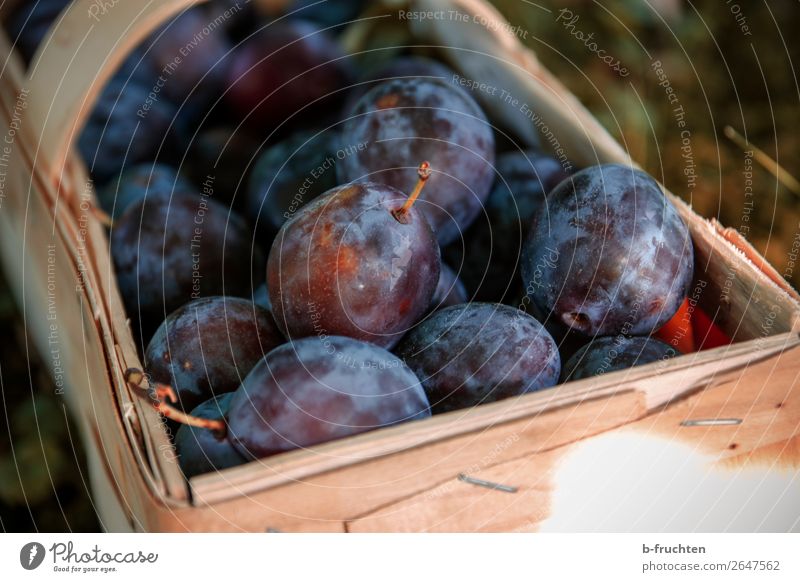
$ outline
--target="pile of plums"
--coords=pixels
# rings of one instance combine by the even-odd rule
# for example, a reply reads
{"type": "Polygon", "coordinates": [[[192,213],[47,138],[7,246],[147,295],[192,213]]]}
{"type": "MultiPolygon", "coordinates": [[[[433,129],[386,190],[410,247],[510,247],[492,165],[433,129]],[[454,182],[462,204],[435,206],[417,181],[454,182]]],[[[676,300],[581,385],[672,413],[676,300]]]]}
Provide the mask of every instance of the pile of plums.
{"type": "MultiPolygon", "coordinates": [[[[100,206],[110,216],[110,252],[132,329],[142,348],[147,385],[168,388],[158,405],[169,417],[185,421],[174,436],[182,469],[191,476],[399,423],[455,411],[674,356],[675,348],[652,337],[683,304],[693,277],[693,246],[687,227],[655,181],[642,171],[623,165],[598,165],[576,170],[538,144],[520,144],[494,127],[476,98],[445,65],[423,50],[391,55],[366,70],[340,47],[337,33],[356,17],[358,2],[295,3],[287,17],[261,14],[232,2],[217,1],[182,12],[141,44],[106,85],[77,143],[96,186],[100,206]],[[174,59],[193,46],[178,65],[174,59]]],[[[25,4],[10,21],[10,31],[27,60],[66,0],[25,4]]]]}

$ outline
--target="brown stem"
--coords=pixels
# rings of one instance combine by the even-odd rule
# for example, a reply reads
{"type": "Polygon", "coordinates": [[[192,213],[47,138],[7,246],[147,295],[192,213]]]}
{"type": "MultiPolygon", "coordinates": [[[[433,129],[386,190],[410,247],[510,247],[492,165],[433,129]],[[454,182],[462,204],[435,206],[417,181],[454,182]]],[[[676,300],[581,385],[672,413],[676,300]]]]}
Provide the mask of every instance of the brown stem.
{"type": "Polygon", "coordinates": [[[800,196],[800,182],[792,175],[767,154],[757,147],[752,144],[732,127],[728,125],[724,129],[725,136],[741,148],[745,152],[753,152],[753,156],[759,164],[772,174],[788,189],[796,195],[800,196]]]}
{"type": "Polygon", "coordinates": [[[182,424],[210,430],[220,439],[227,434],[227,424],[224,418],[214,419],[207,419],[188,414],[170,404],[166,400],[174,403],[178,401],[177,395],[173,387],[166,384],[154,383],[152,394],[143,384],[146,376],[140,369],[132,368],[125,371],[125,380],[128,385],[137,390],[139,394],[146,395],[155,409],[165,417],[173,420],[182,424]]]}
{"type": "Polygon", "coordinates": [[[92,212],[101,224],[107,228],[112,228],[113,224],[113,219],[105,211],[95,206],[91,207],[92,212]]]}
{"type": "Polygon", "coordinates": [[[429,162],[425,161],[420,164],[418,171],[418,180],[413,190],[401,208],[394,211],[393,216],[400,222],[405,223],[407,214],[419,196],[431,174],[431,168],[429,162]]]}

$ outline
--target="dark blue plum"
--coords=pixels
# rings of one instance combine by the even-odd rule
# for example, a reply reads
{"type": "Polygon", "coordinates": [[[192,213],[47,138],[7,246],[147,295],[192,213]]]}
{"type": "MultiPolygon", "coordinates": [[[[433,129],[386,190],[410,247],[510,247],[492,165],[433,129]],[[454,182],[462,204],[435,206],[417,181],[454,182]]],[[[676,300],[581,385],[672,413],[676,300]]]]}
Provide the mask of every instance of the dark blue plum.
{"type": "Polygon", "coordinates": [[[162,81],[159,85],[159,91],[178,105],[193,95],[207,104],[217,99],[225,81],[225,67],[223,62],[231,46],[223,28],[216,24],[205,7],[199,6],[184,11],[175,16],[153,33],[141,45],[147,50],[147,57],[157,74],[154,78],[154,82],[160,74],[162,81]]]}
{"type": "Polygon", "coordinates": [[[98,195],[100,206],[115,218],[120,216],[131,205],[147,197],[164,196],[168,197],[177,192],[192,193],[196,192],[196,188],[172,166],[166,164],[145,162],[130,166],[99,190],[98,195]]]}
{"type": "Polygon", "coordinates": [[[321,2],[317,0],[293,0],[286,9],[287,13],[294,13],[292,16],[313,22],[323,28],[330,28],[335,27],[338,32],[343,26],[355,20],[363,10],[366,4],[365,0],[325,0],[321,2]]]}
{"type": "Polygon", "coordinates": [[[428,417],[430,413],[427,399],[419,381],[403,362],[388,351],[371,344],[344,337],[326,336],[305,339],[278,347],[257,364],[233,396],[228,415],[228,438],[244,456],[259,458],[298,448],[311,446],[395,424],[428,417]]]}
{"type": "Polygon", "coordinates": [[[546,196],[554,187],[568,176],[561,164],[554,158],[535,150],[509,152],[499,155],[496,161],[497,178],[485,205],[485,214],[479,216],[471,228],[465,233],[463,245],[457,242],[445,249],[443,254],[452,264],[463,264],[461,275],[467,287],[478,300],[504,302],[510,296],[516,293],[519,286],[519,265],[523,242],[535,214],[547,213],[546,196]]]}
{"type": "Polygon", "coordinates": [[[233,297],[208,297],[191,301],[168,316],[155,333],[145,352],[146,371],[155,381],[172,386],[179,399],[180,407],[187,411],[206,399],[235,390],[253,367],[264,355],[285,341],[269,312],[245,299],[233,297]]]}
{"type": "Polygon", "coordinates": [[[165,99],[151,100],[150,88],[119,78],[113,78],[103,90],[78,140],[78,148],[96,183],[101,185],[122,171],[124,167],[146,160],[162,159],[160,154],[173,151],[176,145],[166,138],[177,108],[165,99]]]}
{"type": "Polygon", "coordinates": [[[346,114],[353,111],[360,98],[372,88],[387,80],[408,77],[432,77],[448,81],[452,80],[454,72],[444,64],[430,58],[412,55],[395,58],[370,69],[364,74],[349,92],[343,109],[346,114]]]}
{"type": "Polygon", "coordinates": [[[522,278],[528,294],[542,313],[551,314],[568,326],[587,335],[650,335],[674,315],[686,296],[693,276],[693,245],[686,225],[656,182],[644,172],[625,166],[612,164],[586,168],[561,183],[548,196],[549,213],[534,215],[523,251],[522,278]]]}
{"type": "Polygon", "coordinates": [[[200,132],[191,143],[182,169],[199,187],[204,183],[212,181],[217,198],[228,202],[243,202],[245,189],[248,183],[248,178],[261,146],[261,141],[232,126],[215,126],[200,132]]]}
{"type": "MultiPolygon", "coordinates": [[[[181,424],[175,436],[175,444],[178,455],[179,464],[187,479],[202,474],[218,471],[245,463],[245,458],[241,455],[237,451],[225,437],[218,437],[212,431],[181,424]]],[[[215,399],[210,399],[202,403],[190,412],[194,416],[207,419],[219,419],[227,415],[233,393],[227,393],[215,399]]]]}
{"type": "Polygon", "coordinates": [[[342,126],[342,149],[359,144],[366,145],[336,165],[340,182],[352,182],[361,180],[385,183],[404,192],[410,192],[417,180],[417,168],[422,160],[429,161],[433,170],[429,183],[418,204],[430,222],[440,244],[444,245],[457,239],[479,214],[489,193],[494,175],[494,139],[492,130],[482,110],[469,94],[441,79],[419,77],[386,81],[373,88],[361,98],[342,126]]]}
{"type": "Polygon", "coordinates": [[[142,339],[146,339],[168,314],[193,299],[215,295],[250,296],[253,268],[263,269],[263,258],[259,250],[252,247],[252,236],[245,222],[224,206],[203,195],[176,192],[170,197],[149,197],[134,204],[115,222],[111,231],[111,252],[116,271],[118,284],[129,316],[139,323],[142,339]]]}
{"type": "Polygon", "coordinates": [[[566,363],[562,372],[563,382],[592,377],[672,358],[680,354],[674,347],[650,337],[628,337],[620,335],[596,338],[576,352],[566,363]]]}
{"type": "Polygon", "coordinates": [[[486,303],[470,303],[439,310],[406,335],[396,350],[421,381],[435,414],[474,406],[550,387],[557,383],[560,372],[560,357],[555,342],[539,322],[521,311],[505,305],[486,303]]]}
{"type": "Polygon", "coordinates": [[[260,239],[271,242],[282,225],[307,203],[337,185],[335,166],[337,162],[336,151],[331,133],[300,132],[266,149],[255,162],[248,184],[246,205],[247,215],[255,225],[260,239]]]}

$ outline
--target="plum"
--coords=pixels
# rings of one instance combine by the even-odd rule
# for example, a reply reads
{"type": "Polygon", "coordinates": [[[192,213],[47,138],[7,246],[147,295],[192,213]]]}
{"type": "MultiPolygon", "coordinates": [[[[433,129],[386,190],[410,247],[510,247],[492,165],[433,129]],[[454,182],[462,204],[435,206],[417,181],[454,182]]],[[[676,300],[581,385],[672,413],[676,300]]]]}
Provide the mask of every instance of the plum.
{"type": "Polygon", "coordinates": [[[195,193],[196,188],[170,164],[142,162],[128,167],[98,191],[98,196],[101,207],[116,218],[120,216],[133,204],[147,197],[165,196],[169,198],[174,192],[195,193]]]}
{"type": "Polygon", "coordinates": [[[463,245],[457,242],[443,250],[443,254],[451,263],[463,265],[461,276],[466,285],[478,300],[503,302],[520,287],[518,270],[522,249],[522,244],[535,214],[547,213],[546,196],[554,187],[568,176],[561,164],[554,158],[535,150],[509,152],[498,155],[496,163],[497,178],[486,202],[484,215],[478,217],[472,227],[465,233],[463,245]]]}
{"type": "Polygon", "coordinates": [[[229,440],[247,458],[259,458],[302,447],[307,447],[386,426],[428,417],[430,412],[426,396],[417,378],[395,355],[375,345],[344,337],[330,336],[325,338],[306,338],[276,348],[255,366],[231,400],[227,419],[229,440]]]}
{"type": "Polygon", "coordinates": [[[189,410],[206,399],[235,390],[252,368],[264,355],[284,341],[269,311],[243,298],[216,296],[193,300],[169,315],[154,334],[145,352],[145,367],[152,379],[173,388],[183,410],[189,410]]]}
{"type": "Polygon", "coordinates": [[[316,335],[344,335],[390,347],[428,311],[439,278],[440,264],[439,249],[432,231],[424,216],[406,195],[385,184],[359,183],[335,188],[300,209],[281,229],[274,241],[268,260],[268,284],[276,323],[288,338],[293,339],[316,335]]]}
{"type": "Polygon", "coordinates": [[[193,299],[216,295],[249,296],[254,265],[261,268],[264,260],[258,248],[253,248],[249,229],[244,221],[207,195],[178,192],[169,197],[156,197],[136,202],[115,222],[111,232],[111,252],[117,275],[117,280],[128,314],[137,319],[143,340],[174,310],[193,299]]]}
{"type": "Polygon", "coordinates": [[[543,326],[537,320],[521,311],[505,305],[477,302],[450,307],[436,312],[405,336],[396,351],[421,381],[435,414],[473,406],[535,391],[556,385],[560,372],[560,357],[555,343],[543,326]]]}
{"type": "Polygon", "coordinates": [[[246,205],[248,216],[256,225],[260,240],[271,242],[280,228],[290,217],[311,200],[337,186],[335,167],[337,160],[332,136],[326,132],[319,133],[302,131],[266,149],[255,162],[248,184],[246,205]]]}
{"type": "Polygon", "coordinates": [[[608,164],[584,169],[558,185],[547,198],[549,213],[534,214],[524,248],[521,268],[523,281],[528,294],[542,313],[551,314],[569,327],[589,336],[602,335],[650,335],[674,315],[686,296],[693,276],[693,247],[688,228],[656,182],[644,172],[624,165],[608,164]]]}
{"type": "Polygon", "coordinates": [[[619,335],[596,338],[577,351],[567,362],[562,371],[562,377],[563,381],[577,380],[650,363],[665,360],[680,355],[675,348],[652,337],[628,337],[619,335]]]}
{"type": "Polygon", "coordinates": [[[248,118],[253,125],[277,126],[305,107],[315,104],[312,110],[304,110],[304,116],[319,108],[332,108],[338,99],[337,92],[348,85],[351,77],[350,67],[341,48],[331,35],[310,22],[298,20],[276,20],[238,45],[228,63],[225,99],[241,119],[248,118]]]}
{"type": "Polygon", "coordinates": [[[169,138],[171,125],[178,108],[166,99],[153,100],[150,96],[150,88],[133,81],[115,77],[103,89],[78,139],[77,147],[96,182],[101,186],[128,166],[145,160],[152,161],[172,153],[177,146],[175,142],[169,138]]]}
{"type": "Polygon", "coordinates": [[[430,58],[412,55],[395,58],[372,68],[360,78],[358,83],[348,93],[343,110],[348,113],[354,110],[356,105],[361,98],[365,94],[372,88],[385,81],[405,77],[432,77],[450,81],[455,73],[444,64],[430,58]]]}
{"type": "Polygon", "coordinates": [[[413,185],[419,160],[428,160],[434,169],[428,189],[420,204],[442,246],[457,239],[461,231],[469,226],[479,213],[489,193],[494,175],[494,136],[486,117],[472,97],[462,90],[441,79],[420,77],[387,81],[376,86],[361,98],[342,126],[342,149],[358,144],[366,144],[337,165],[337,174],[343,183],[361,180],[386,183],[402,191],[409,191],[413,185]]]}
{"type": "MultiPolygon", "coordinates": [[[[181,425],[175,436],[175,444],[181,469],[187,479],[202,474],[218,471],[245,463],[246,459],[241,455],[225,437],[216,436],[213,431],[188,425],[181,425]]],[[[224,417],[227,413],[233,394],[229,393],[210,399],[200,404],[191,412],[192,416],[209,419],[216,419],[224,417]]]]}
{"type": "Polygon", "coordinates": [[[199,187],[211,177],[218,197],[228,203],[244,199],[239,193],[245,190],[254,161],[258,158],[261,142],[243,131],[232,126],[222,125],[200,131],[189,147],[183,170],[199,187]]]}

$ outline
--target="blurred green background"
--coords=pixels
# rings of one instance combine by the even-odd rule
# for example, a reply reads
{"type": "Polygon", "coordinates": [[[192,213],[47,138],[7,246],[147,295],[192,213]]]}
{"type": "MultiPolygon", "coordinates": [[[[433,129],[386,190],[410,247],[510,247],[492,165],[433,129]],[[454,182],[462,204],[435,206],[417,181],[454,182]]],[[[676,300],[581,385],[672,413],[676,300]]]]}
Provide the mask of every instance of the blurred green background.
{"type": "MultiPolygon", "coordinates": [[[[772,175],[756,164],[752,167],[753,205],[745,224],[745,166],[743,150],[724,137],[723,128],[729,124],[795,175],[800,175],[797,125],[800,91],[793,63],[800,63],[800,36],[793,30],[800,18],[800,6],[796,0],[761,2],[654,0],[648,2],[571,0],[563,2],[500,0],[494,2],[510,21],[528,31],[527,41],[539,56],[649,172],[663,181],[672,191],[690,201],[697,212],[733,227],[748,226],[745,236],[781,273],[785,272],[793,239],[800,233],[800,210],[796,194],[779,184],[772,175]],[[688,161],[681,156],[682,136],[673,112],[650,64],[659,59],[686,115],[697,182],[691,188],[684,173],[688,161]],[[572,28],[593,35],[597,45],[623,64],[631,73],[622,79],[558,21],[559,10],[565,8],[579,17],[572,28]]],[[[0,529],[14,531],[75,531],[98,529],[88,490],[81,446],[38,356],[28,351],[23,324],[5,281],[0,280],[0,393],[2,400],[0,451],[0,529]]]]}

